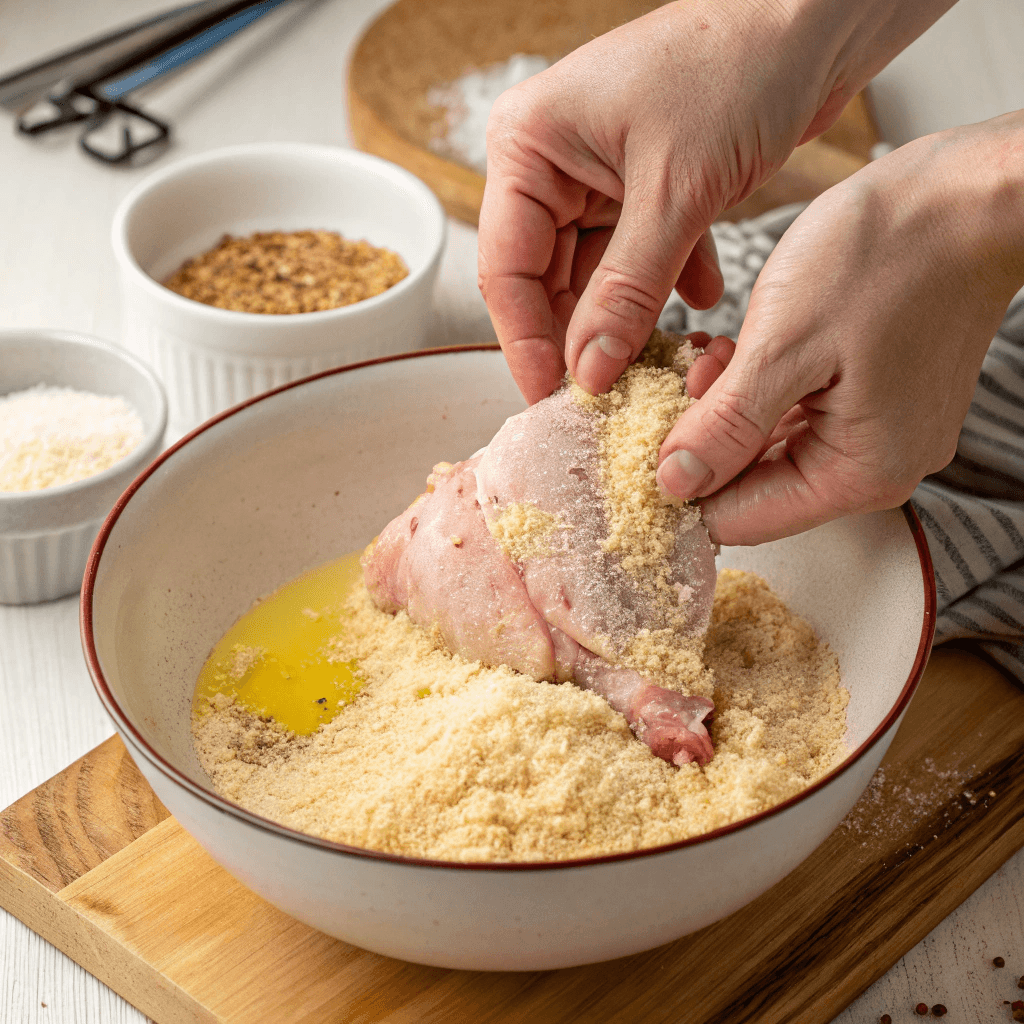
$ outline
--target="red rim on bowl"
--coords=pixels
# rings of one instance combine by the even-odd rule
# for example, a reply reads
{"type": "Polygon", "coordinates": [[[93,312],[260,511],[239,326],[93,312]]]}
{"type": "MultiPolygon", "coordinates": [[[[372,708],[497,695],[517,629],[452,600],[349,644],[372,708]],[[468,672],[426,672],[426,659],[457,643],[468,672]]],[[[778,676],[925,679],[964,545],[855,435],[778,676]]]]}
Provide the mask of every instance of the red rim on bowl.
{"type": "Polygon", "coordinates": [[[768,809],[699,836],[631,852],[570,860],[527,862],[455,862],[413,857],[360,848],[306,834],[250,812],[210,790],[196,784],[155,750],[122,711],[105,678],[97,654],[93,629],[93,601],[98,569],[108,538],[131,498],[163,463],[196,437],[218,423],[267,398],[315,380],[389,362],[442,355],[500,350],[498,345],[492,344],[463,347],[444,347],[382,357],[327,370],[281,386],[247,400],[206,421],[160,455],[125,490],[106,519],[91,550],[83,581],[80,620],[84,656],[97,693],[124,739],[157,770],[214,809],[298,843],[324,848],[349,856],[388,861],[411,866],[476,871],[548,871],[653,856],[705,842],[748,827],[764,819],[780,813],[811,796],[854,765],[893,725],[907,706],[923,674],[932,643],[936,617],[936,591],[933,568],[923,528],[909,501],[900,506],[913,536],[921,566],[924,589],[924,620],[917,653],[909,676],[895,704],[868,738],[832,771],[796,795],[768,809]]]}

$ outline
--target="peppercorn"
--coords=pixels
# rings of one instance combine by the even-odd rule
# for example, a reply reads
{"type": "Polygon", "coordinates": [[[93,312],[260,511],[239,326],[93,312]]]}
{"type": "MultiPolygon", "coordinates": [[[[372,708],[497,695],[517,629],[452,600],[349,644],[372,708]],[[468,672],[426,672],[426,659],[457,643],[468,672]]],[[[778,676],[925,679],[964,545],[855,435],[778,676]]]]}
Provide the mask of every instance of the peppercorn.
{"type": "Polygon", "coordinates": [[[927,1015],[929,1007],[924,1002],[916,1004],[915,1011],[918,1015],[923,1016],[927,1015]]]}
{"type": "Polygon", "coordinates": [[[1024,1022],[1024,1001],[1018,1000],[1011,1004],[1012,1017],[1014,1021],[1020,1022],[1024,1022]]]}
{"type": "Polygon", "coordinates": [[[890,1015],[886,1013],[882,1015],[880,1019],[879,1024],[892,1024],[892,1019],[890,1015]]]}
{"type": "Polygon", "coordinates": [[[942,1004],[935,1004],[932,1008],[932,1012],[933,1016],[938,1017],[942,1017],[948,1012],[946,1007],[942,1004]]]}
{"type": "Polygon", "coordinates": [[[1005,961],[1003,957],[997,955],[992,962],[995,968],[1003,968],[1005,965],[1005,961]]]}
{"type": "Polygon", "coordinates": [[[1022,976],[1018,981],[1018,985],[1016,986],[1020,989],[1024,989],[1024,976],[1022,976]]]}

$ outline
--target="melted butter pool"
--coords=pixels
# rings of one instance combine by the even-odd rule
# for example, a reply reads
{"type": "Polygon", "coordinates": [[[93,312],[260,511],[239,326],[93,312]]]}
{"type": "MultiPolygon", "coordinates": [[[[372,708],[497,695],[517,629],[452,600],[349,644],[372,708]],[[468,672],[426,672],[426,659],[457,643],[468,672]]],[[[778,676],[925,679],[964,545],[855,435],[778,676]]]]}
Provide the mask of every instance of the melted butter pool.
{"type": "Polygon", "coordinates": [[[342,634],[342,605],[360,576],[359,551],[310,571],[288,583],[245,613],[218,642],[200,672],[193,700],[193,710],[202,712],[216,694],[228,695],[251,713],[272,718],[299,735],[308,735],[333,718],[342,707],[351,702],[362,688],[355,663],[330,661],[330,641],[342,634]]]}

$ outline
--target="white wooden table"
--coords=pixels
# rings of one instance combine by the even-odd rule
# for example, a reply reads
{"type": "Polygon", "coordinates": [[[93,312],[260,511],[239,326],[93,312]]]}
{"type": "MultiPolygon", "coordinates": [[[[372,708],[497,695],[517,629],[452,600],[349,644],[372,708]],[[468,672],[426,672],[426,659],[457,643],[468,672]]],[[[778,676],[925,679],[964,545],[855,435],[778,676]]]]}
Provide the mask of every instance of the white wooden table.
{"type": "MultiPolygon", "coordinates": [[[[15,136],[8,116],[0,114],[0,328],[48,326],[119,339],[117,282],[108,237],[114,206],[146,171],[103,168],[77,151],[74,131],[38,145],[15,136]]],[[[387,0],[302,0],[301,4],[273,13],[260,25],[178,77],[151,90],[143,103],[176,125],[174,149],[162,162],[225,144],[262,140],[292,140],[349,145],[343,90],[346,56],[365,25],[387,0]]],[[[77,598],[31,607],[0,607],[0,809],[84,754],[113,731],[93,691],[80,652],[77,598]]],[[[950,1023],[987,1024],[1010,1017],[999,1001],[1006,996],[1011,971],[1024,972],[1024,854],[1019,854],[836,1020],[836,1024],[870,1024],[887,1011],[895,1022],[915,1020],[911,1007],[920,1000],[947,1005],[950,1023]],[[1007,970],[994,972],[989,961],[998,954],[1007,958],[1007,970]]],[[[121,1024],[145,1020],[141,1014],[8,914],[0,911],[0,1024],[84,1023],[121,1024]]],[[[76,40],[170,5],[167,0],[82,0],[75,4],[38,0],[30,4],[0,0],[0,73],[76,40]]],[[[492,340],[493,332],[476,288],[475,231],[454,221],[439,280],[430,345],[492,340]]]]}

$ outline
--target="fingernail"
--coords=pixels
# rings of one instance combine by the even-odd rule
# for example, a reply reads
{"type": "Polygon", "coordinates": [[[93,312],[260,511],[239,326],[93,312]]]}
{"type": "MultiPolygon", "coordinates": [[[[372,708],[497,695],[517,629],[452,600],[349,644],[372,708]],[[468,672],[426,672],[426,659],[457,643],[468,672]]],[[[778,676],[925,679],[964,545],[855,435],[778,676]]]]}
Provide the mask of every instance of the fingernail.
{"type": "Polygon", "coordinates": [[[575,377],[580,386],[594,394],[605,391],[618,378],[632,354],[632,349],[625,341],[611,336],[599,335],[591,339],[580,354],[575,370],[575,377]]]}
{"type": "Polygon", "coordinates": [[[713,474],[709,467],[690,451],[684,449],[675,451],[666,457],[659,467],[656,476],[658,486],[664,497],[686,500],[705,493],[705,485],[709,484],[713,474]]]}
{"type": "Polygon", "coordinates": [[[628,360],[632,353],[632,347],[624,341],[613,336],[599,335],[594,338],[588,344],[588,348],[596,344],[606,355],[615,360],[628,360]]]}

